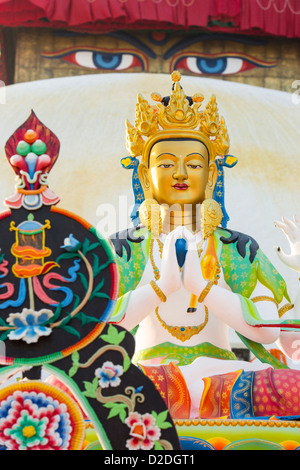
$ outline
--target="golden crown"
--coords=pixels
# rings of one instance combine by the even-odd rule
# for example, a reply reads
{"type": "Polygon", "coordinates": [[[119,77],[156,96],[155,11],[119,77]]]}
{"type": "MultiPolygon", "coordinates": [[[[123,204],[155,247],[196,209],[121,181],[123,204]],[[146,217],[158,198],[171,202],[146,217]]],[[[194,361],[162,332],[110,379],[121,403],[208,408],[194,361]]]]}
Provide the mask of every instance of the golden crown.
{"type": "Polygon", "coordinates": [[[126,121],[126,146],[128,151],[132,157],[143,156],[146,160],[149,149],[154,142],[166,135],[191,136],[207,144],[209,148],[210,158],[213,161],[217,155],[223,156],[228,153],[230,142],[224,118],[219,116],[218,107],[215,96],[212,95],[204,110],[199,110],[204,99],[203,95],[197,93],[191,97],[186,96],[184,91],[180,84],[181,76],[180,72],[175,71],[170,75],[173,83],[171,96],[163,98],[159,93],[152,93],[151,97],[158,105],[151,106],[139,93],[136,108],[136,113],[135,126],[131,125],[129,121],[126,121]],[[143,137],[149,138],[146,141],[143,137]]]}

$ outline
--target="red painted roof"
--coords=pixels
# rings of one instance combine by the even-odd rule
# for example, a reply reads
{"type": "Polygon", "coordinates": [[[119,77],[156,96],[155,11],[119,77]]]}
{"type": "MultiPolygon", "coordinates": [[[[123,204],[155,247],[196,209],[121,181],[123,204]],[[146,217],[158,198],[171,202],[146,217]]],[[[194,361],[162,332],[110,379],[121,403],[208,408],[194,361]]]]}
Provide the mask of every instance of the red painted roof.
{"type": "Polygon", "coordinates": [[[300,0],[0,0],[0,26],[12,26],[51,27],[96,32],[104,32],[122,29],[182,29],[186,30],[197,29],[254,34],[271,34],[276,36],[295,37],[300,37],[300,0]]]}

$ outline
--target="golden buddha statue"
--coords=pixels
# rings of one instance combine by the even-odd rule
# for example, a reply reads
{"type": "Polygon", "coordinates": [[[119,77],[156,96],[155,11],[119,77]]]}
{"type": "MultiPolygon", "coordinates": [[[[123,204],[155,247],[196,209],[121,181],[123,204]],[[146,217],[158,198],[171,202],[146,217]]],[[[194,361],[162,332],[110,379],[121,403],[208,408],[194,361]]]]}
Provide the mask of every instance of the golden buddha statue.
{"type": "MultiPolygon", "coordinates": [[[[226,158],[229,148],[229,139],[224,119],[219,114],[216,99],[213,95],[202,111],[203,96],[198,94],[188,98],[180,84],[180,73],[172,72],[173,87],[170,97],[163,98],[157,93],[151,95],[158,105],[151,106],[140,94],[137,101],[135,127],[127,122],[127,148],[133,160],[142,157],[138,167],[138,175],[145,199],[138,210],[142,225],[111,236],[120,273],[120,289],[119,298],[111,321],[119,324],[129,330],[135,329],[136,347],[134,360],[153,381],[164,398],[174,418],[236,416],[236,401],[231,401],[235,390],[237,395],[242,383],[248,383],[249,407],[238,407],[240,417],[300,414],[300,405],[278,409],[278,397],[268,396],[265,400],[269,408],[259,409],[259,392],[254,398],[251,394],[258,380],[266,384],[265,388],[279,380],[284,365],[275,359],[262,345],[271,344],[287,336],[285,331],[300,327],[297,319],[285,320],[293,313],[284,280],[260,249],[256,241],[250,236],[221,227],[224,210],[213,198],[218,176],[217,160],[226,158]],[[229,327],[236,331],[240,338],[259,360],[254,363],[237,360],[231,349],[228,334],[229,327]],[[283,309],[285,313],[281,318],[278,309],[284,298],[288,302],[283,309]],[[223,390],[232,391],[224,395],[223,390]]],[[[287,381],[298,372],[287,370],[287,381]]],[[[289,337],[295,339],[297,332],[289,337]]]]}

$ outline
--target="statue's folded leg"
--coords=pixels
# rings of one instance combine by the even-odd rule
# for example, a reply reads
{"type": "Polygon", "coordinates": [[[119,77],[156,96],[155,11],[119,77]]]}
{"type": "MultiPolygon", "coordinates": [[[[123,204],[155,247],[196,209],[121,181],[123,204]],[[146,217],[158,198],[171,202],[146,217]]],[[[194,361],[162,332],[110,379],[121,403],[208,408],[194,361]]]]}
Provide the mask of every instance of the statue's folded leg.
{"type": "Polygon", "coordinates": [[[287,417],[300,416],[300,371],[288,369],[273,370],[271,367],[260,371],[246,371],[241,370],[234,373],[215,376],[203,379],[205,383],[205,387],[200,407],[200,418],[216,418],[222,416],[227,416],[233,419],[254,418],[287,417]]]}
{"type": "Polygon", "coordinates": [[[146,366],[138,365],[143,371],[145,375],[150,378],[163,398],[168,408],[173,419],[185,419],[190,417],[191,403],[191,399],[186,382],[178,366],[172,363],[156,366],[146,366]]]}
{"type": "MultiPolygon", "coordinates": [[[[289,369],[276,370],[271,368],[258,371],[246,371],[242,370],[203,378],[204,388],[199,411],[199,417],[204,419],[225,418],[237,419],[283,417],[300,417],[300,371],[289,369]]],[[[155,366],[142,366],[143,371],[154,383],[156,387],[163,397],[173,419],[188,418],[190,413],[191,401],[185,380],[178,367],[172,363],[167,365],[155,366]]]]}
{"type": "Polygon", "coordinates": [[[283,416],[300,416],[300,371],[291,369],[281,370],[275,370],[270,368],[266,370],[256,373],[253,386],[253,404],[255,416],[273,415],[282,417],[283,416]]]}

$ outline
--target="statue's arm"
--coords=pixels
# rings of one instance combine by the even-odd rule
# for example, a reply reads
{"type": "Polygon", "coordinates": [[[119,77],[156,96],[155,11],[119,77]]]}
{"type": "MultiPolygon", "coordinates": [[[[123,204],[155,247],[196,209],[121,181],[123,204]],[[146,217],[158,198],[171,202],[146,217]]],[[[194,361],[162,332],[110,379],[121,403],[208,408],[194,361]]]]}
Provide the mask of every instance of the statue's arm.
{"type": "MultiPolygon", "coordinates": [[[[277,247],[276,249],[279,259],[291,269],[299,273],[300,273],[300,221],[295,215],[292,221],[283,217],[281,222],[277,221],[275,223],[276,226],[282,230],[286,237],[289,243],[290,247],[290,255],[284,252],[281,247],[277,247]]],[[[293,313],[294,319],[300,319],[300,289],[299,289],[294,302],[294,306],[293,313]]]]}
{"type": "MultiPolygon", "coordinates": [[[[274,320],[278,320],[278,313],[276,303],[268,299],[272,299],[272,293],[262,285],[259,282],[253,293],[253,299],[262,297],[262,301],[254,302],[228,289],[218,285],[214,285],[208,294],[205,299],[205,304],[211,313],[212,313],[223,322],[236,331],[247,338],[258,343],[265,344],[269,344],[273,343],[279,338],[280,328],[272,327],[262,327],[252,326],[247,320],[248,313],[247,309],[251,311],[255,311],[256,316],[266,322],[274,320]]],[[[200,289],[204,289],[206,285],[206,280],[201,285],[200,289]]],[[[201,294],[201,290],[197,291],[201,294]]]]}
{"type": "MultiPolygon", "coordinates": [[[[290,331],[281,330],[280,335],[276,343],[280,350],[290,359],[296,363],[300,363],[300,330],[296,330],[290,331]]],[[[291,320],[296,319],[294,320],[299,320],[299,316],[297,311],[293,308],[294,309],[289,310],[286,314],[281,317],[282,320],[287,319],[291,320]]],[[[298,295],[299,298],[299,292],[298,295]]]]}
{"type": "MultiPolygon", "coordinates": [[[[276,302],[270,301],[261,301],[254,304],[251,300],[236,292],[227,285],[224,287],[220,285],[213,285],[206,296],[204,302],[211,313],[239,333],[249,339],[258,343],[269,344],[277,340],[279,336],[279,328],[269,327],[256,327],[249,320],[253,314],[256,318],[267,322],[271,320],[278,320],[278,314],[276,302]]],[[[185,232],[188,240],[188,251],[183,269],[183,284],[186,289],[198,296],[204,291],[207,285],[208,281],[203,278],[197,254],[195,237],[192,236],[185,232]]],[[[256,273],[256,286],[252,293],[252,297],[275,297],[268,287],[257,280],[258,276],[256,273]]]]}
{"type": "MultiPolygon", "coordinates": [[[[172,293],[178,290],[181,285],[181,276],[177,260],[175,245],[177,238],[181,236],[180,230],[175,230],[166,237],[162,254],[162,261],[160,271],[160,279],[155,281],[156,287],[155,289],[148,283],[142,285],[143,271],[139,277],[138,282],[134,282],[134,278],[136,270],[133,268],[134,262],[131,269],[129,264],[128,257],[117,255],[117,261],[119,269],[120,281],[120,285],[122,285],[121,294],[117,302],[117,304],[110,321],[117,323],[130,331],[135,327],[159,306],[172,293]],[[125,275],[129,280],[128,289],[124,285],[124,279],[125,275]]],[[[142,250],[140,244],[140,250],[130,253],[131,261],[133,261],[138,251],[142,250]]],[[[145,269],[146,262],[142,265],[145,269]]]]}
{"type": "MultiPolygon", "coordinates": [[[[282,230],[286,237],[290,246],[290,253],[288,254],[280,247],[276,248],[279,259],[290,268],[299,273],[300,271],[300,220],[295,215],[292,220],[283,217],[281,221],[276,221],[275,225],[282,230]]],[[[277,343],[278,347],[292,360],[296,362],[300,362],[300,328],[299,331],[281,331],[279,339],[277,343]]],[[[294,307],[286,312],[281,318],[284,319],[300,320],[300,290],[299,288],[293,303],[294,307]]]]}

